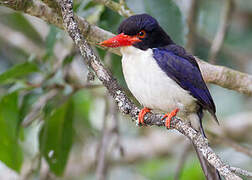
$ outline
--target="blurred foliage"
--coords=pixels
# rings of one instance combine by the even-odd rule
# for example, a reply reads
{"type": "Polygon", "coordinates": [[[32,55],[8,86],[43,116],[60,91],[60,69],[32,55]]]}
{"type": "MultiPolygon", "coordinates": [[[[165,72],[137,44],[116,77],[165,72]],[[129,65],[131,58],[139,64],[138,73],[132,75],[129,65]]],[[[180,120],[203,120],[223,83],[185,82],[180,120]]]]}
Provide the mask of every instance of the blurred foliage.
{"type": "Polygon", "coordinates": [[[51,171],[58,175],[62,175],[68,158],[69,152],[72,146],[73,136],[73,111],[74,107],[72,101],[70,100],[58,108],[45,117],[45,122],[42,127],[40,132],[39,141],[40,147],[40,151],[46,160],[49,164],[51,171]]]}
{"type": "Polygon", "coordinates": [[[137,1],[133,0],[129,0],[128,3],[129,7],[136,13],[147,13],[151,15],[157,19],[160,24],[172,38],[175,42],[181,45],[183,45],[185,37],[185,28],[183,27],[185,23],[182,14],[176,4],[171,0],[160,0],[156,1],[150,0],[139,0],[137,1]]]}
{"type": "MultiPolygon", "coordinates": [[[[175,171],[175,166],[176,168],[178,162],[170,159],[168,157],[167,159],[163,158],[161,159],[155,159],[139,164],[139,171],[145,176],[149,178],[147,179],[158,180],[172,180],[174,179],[175,171]]],[[[185,164],[181,172],[180,173],[180,180],[186,180],[191,179],[204,180],[204,176],[199,163],[197,161],[199,160],[195,159],[189,159],[185,164]]]]}
{"type": "Polygon", "coordinates": [[[18,97],[18,92],[13,92],[15,93],[8,94],[3,97],[2,98],[0,102],[0,156],[0,160],[6,164],[9,167],[18,172],[20,171],[22,165],[23,159],[23,155],[22,150],[19,144],[18,139],[19,121],[18,97]]]}
{"type": "MultiPolygon", "coordinates": [[[[109,103],[105,88],[100,88],[98,80],[87,82],[86,77],[88,69],[79,60],[80,56],[65,33],[54,26],[44,23],[40,20],[0,6],[0,90],[1,94],[0,105],[0,161],[9,168],[19,173],[27,162],[32,163],[34,159],[38,160],[38,170],[41,166],[41,158],[45,159],[52,173],[62,178],[66,171],[69,158],[77,156],[82,161],[83,149],[88,149],[92,143],[100,141],[100,135],[103,131],[101,123],[106,116],[106,107],[109,103]],[[24,120],[33,112],[36,112],[32,124],[27,127],[23,127],[24,120]],[[52,90],[57,90],[57,94],[47,100],[45,96],[52,90]],[[34,47],[42,52],[38,54],[33,52],[34,47]],[[34,110],[40,104],[38,111],[34,110]]],[[[236,1],[236,9],[222,49],[218,56],[218,64],[234,68],[241,71],[252,72],[251,54],[252,40],[252,4],[250,0],[236,1]],[[247,57],[250,61],[241,61],[233,56],[230,52],[234,52],[241,57],[247,57]]],[[[188,28],[186,22],[186,13],[183,5],[190,1],[183,0],[126,0],[127,5],[136,13],[147,13],[155,17],[176,43],[185,46],[188,28]]],[[[198,37],[195,41],[195,55],[207,60],[210,46],[219,25],[224,1],[214,0],[210,1],[201,0],[199,4],[196,26],[198,37]]],[[[176,165],[178,161],[176,157],[169,156],[150,158],[131,165],[120,165],[120,175],[125,174],[124,179],[173,179],[176,165]]],[[[115,34],[120,23],[124,18],[117,13],[102,5],[89,0],[74,0],[74,12],[92,23],[115,34]]],[[[251,98],[222,88],[212,86],[211,92],[216,103],[218,116],[221,123],[226,117],[243,112],[252,112],[251,98]]],[[[120,57],[112,53],[111,58],[106,51],[94,48],[102,59],[110,58],[104,61],[122,86],[127,89],[122,72],[120,57]]],[[[203,179],[203,175],[197,160],[190,157],[182,170],[180,179],[203,179]]],[[[125,122],[119,122],[122,138],[134,139],[153,130],[140,130],[125,122]]],[[[87,173],[76,175],[75,179],[94,179],[94,170],[92,166],[87,173]]],[[[116,170],[111,170],[109,178],[116,179],[116,170]]],[[[107,124],[112,124],[110,115],[107,124]]],[[[37,177],[37,172],[30,171],[37,177]]],[[[0,178],[2,172],[0,167],[0,178]]]]}
{"type": "Polygon", "coordinates": [[[17,78],[27,75],[33,72],[37,72],[39,70],[36,64],[28,62],[26,62],[24,63],[15,65],[7,70],[8,71],[3,72],[0,76],[0,84],[6,84],[8,83],[17,81],[17,78]]]}
{"type": "Polygon", "coordinates": [[[14,13],[10,13],[3,15],[5,16],[0,16],[0,19],[1,23],[5,24],[14,30],[20,32],[25,35],[25,36],[33,41],[38,45],[40,45],[42,46],[43,41],[40,35],[34,28],[30,22],[25,18],[23,14],[16,12],[12,12],[14,13]]]}

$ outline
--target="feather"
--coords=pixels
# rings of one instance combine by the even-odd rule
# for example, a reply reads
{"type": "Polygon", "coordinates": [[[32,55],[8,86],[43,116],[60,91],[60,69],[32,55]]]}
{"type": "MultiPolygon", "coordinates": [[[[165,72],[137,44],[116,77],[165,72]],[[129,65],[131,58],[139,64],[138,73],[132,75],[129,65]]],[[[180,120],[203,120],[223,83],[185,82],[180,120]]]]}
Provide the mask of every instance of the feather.
{"type": "Polygon", "coordinates": [[[208,110],[212,115],[217,122],[218,122],[215,114],[216,110],[215,105],[208,89],[203,79],[201,72],[197,63],[193,56],[187,53],[184,48],[173,44],[174,45],[169,45],[165,47],[159,48],[153,48],[153,56],[156,61],[161,69],[172,79],[181,87],[185,90],[189,91],[192,96],[196,99],[198,104],[204,109],[208,110]]]}

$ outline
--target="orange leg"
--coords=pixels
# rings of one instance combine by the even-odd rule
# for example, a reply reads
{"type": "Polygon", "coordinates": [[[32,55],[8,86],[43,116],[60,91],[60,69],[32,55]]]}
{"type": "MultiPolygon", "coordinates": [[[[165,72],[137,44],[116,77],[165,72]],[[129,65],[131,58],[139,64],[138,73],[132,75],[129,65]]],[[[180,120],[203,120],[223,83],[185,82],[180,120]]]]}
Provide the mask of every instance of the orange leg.
{"type": "Polygon", "coordinates": [[[170,127],[170,122],[172,118],[172,117],[176,116],[176,115],[179,111],[179,109],[177,108],[170,113],[165,114],[162,119],[162,120],[166,118],[165,125],[169,130],[170,127]]]}
{"type": "Polygon", "coordinates": [[[145,107],[139,112],[138,117],[138,124],[144,124],[144,117],[146,113],[150,112],[150,109],[146,107],[145,107]]]}

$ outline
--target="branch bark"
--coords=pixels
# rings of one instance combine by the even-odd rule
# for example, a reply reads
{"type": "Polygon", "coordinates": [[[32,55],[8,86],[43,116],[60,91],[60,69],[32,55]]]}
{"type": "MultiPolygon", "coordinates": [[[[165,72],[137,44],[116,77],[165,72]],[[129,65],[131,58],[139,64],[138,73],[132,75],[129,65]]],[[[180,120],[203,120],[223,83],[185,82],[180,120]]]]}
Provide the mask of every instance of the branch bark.
{"type": "Polygon", "coordinates": [[[248,177],[248,178],[252,178],[252,173],[239,168],[231,167],[230,166],[231,171],[237,174],[248,177]]]}
{"type": "MultiPolygon", "coordinates": [[[[120,111],[131,116],[132,119],[136,120],[139,112],[139,110],[128,98],[125,94],[120,88],[116,80],[112,77],[110,71],[106,70],[101,62],[98,57],[94,53],[81,34],[74,17],[72,6],[72,0],[57,0],[61,8],[65,27],[70,36],[78,47],[79,47],[81,54],[88,65],[93,69],[97,76],[102,82],[117,103],[120,111]]],[[[227,179],[242,179],[230,171],[230,167],[222,162],[221,160],[213,151],[208,145],[208,141],[198,132],[196,131],[187,124],[183,122],[178,118],[174,118],[171,123],[171,127],[177,130],[181,133],[188,137],[196,146],[200,150],[204,156],[215,168],[219,170],[220,174],[224,176],[227,179]]],[[[164,126],[164,121],[161,120],[162,114],[152,114],[150,113],[145,116],[145,124],[151,125],[164,126]]]]}
{"type": "Polygon", "coordinates": [[[196,59],[198,63],[202,73],[204,80],[209,83],[215,84],[228,89],[237,91],[241,93],[246,94],[251,96],[252,94],[252,76],[248,74],[233,70],[229,68],[223,66],[213,65],[203,61],[196,57],[196,59]]]}

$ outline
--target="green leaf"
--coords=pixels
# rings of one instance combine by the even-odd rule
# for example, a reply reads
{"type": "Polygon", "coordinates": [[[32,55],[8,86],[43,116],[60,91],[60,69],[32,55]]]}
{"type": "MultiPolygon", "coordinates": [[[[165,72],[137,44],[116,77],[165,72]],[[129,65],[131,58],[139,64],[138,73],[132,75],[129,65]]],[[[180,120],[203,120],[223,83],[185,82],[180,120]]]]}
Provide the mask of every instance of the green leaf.
{"type": "Polygon", "coordinates": [[[30,111],[35,102],[36,102],[41,94],[37,93],[36,93],[33,91],[29,92],[28,94],[24,95],[24,96],[20,105],[20,124],[25,117],[30,111]]]}
{"type": "Polygon", "coordinates": [[[83,0],[79,2],[81,3],[75,3],[74,8],[77,14],[82,17],[86,19],[89,23],[94,24],[95,24],[99,21],[101,13],[105,10],[104,5],[97,3],[96,3],[91,0],[83,0]]]}
{"type": "Polygon", "coordinates": [[[185,24],[183,20],[182,14],[177,6],[173,1],[174,0],[137,0],[139,1],[132,0],[128,0],[127,3],[129,7],[133,10],[133,12],[137,14],[142,13],[147,13],[156,18],[160,24],[171,37],[175,42],[182,45],[184,43],[185,37],[184,26],[185,24]]]}
{"type": "Polygon", "coordinates": [[[74,108],[71,100],[60,107],[53,111],[49,116],[45,117],[45,122],[43,127],[40,132],[39,140],[41,153],[48,163],[52,172],[59,176],[63,174],[70,150],[72,146],[73,134],[73,112],[74,108]]]}
{"type": "Polygon", "coordinates": [[[93,96],[91,94],[88,90],[83,90],[79,91],[73,95],[73,101],[75,109],[74,110],[75,126],[78,128],[85,129],[85,131],[90,131],[91,127],[92,128],[91,124],[89,120],[89,116],[93,100],[93,96]]]}
{"type": "Polygon", "coordinates": [[[29,74],[33,72],[35,72],[39,71],[39,70],[36,64],[29,62],[24,62],[26,63],[18,64],[12,67],[6,71],[4,73],[0,74],[0,84],[3,84],[14,81],[13,80],[13,79],[22,77],[29,74]]]}
{"type": "Polygon", "coordinates": [[[117,13],[107,8],[106,8],[104,12],[102,13],[99,23],[99,27],[100,27],[113,33],[117,33],[117,28],[118,28],[120,23],[124,18],[117,13]]]}
{"type": "Polygon", "coordinates": [[[18,142],[18,130],[19,118],[18,99],[18,95],[16,92],[7,95],[2,98],[0,102],[0,160],[7,165],[7,166],[16,171],[19,172],[22,164],[23,160],[22,150],[18,142]]]}
{"type": "Polygon", "coordinates": [[[74,59],[74,55],[70,54],[66,56],[63,61],[63,66],[67,65],[71,63],[72,63],[73,59],[74,59]]]}
{"type": "Polygon", "coordinates": [[[48,60],[52,55],[53,57],[54,51],[54,47],[56,43],[57,38],[56,37],[59,31],[56,27],[51,25],[50,28],[50,30],[46,38],[46,54],[44,58],[44,60],[48,60]]]}

